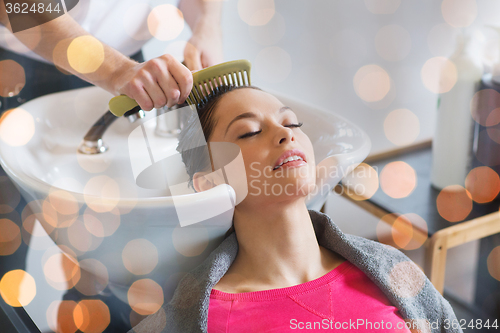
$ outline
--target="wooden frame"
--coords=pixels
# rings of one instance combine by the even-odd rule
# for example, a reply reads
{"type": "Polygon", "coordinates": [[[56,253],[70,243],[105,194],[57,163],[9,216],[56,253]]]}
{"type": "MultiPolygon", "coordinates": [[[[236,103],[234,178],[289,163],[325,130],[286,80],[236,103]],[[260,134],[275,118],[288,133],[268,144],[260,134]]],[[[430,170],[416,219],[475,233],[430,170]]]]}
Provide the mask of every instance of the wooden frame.
{"type": "MultiPolygon", "coordinates": [[[[476,240],[484,238],[500,232],[500,211],[496,212],[437,231],[430,239],[427,239],[427,234],[415,228],[415,237],[423,243],[424,239],[426,248],[424,268],[427,275],[437,290],[442,294],[444,289],[444,285],[446,265],[447,250],[454,247],[476,240]]],[[[356,204],[356,205],[393,226],[395,219],[387,216],[394,212],[389,212],[365,200],[361,201],[355,200],[348,196],[342,189],[341,184],[334,189],[337,193],[342,195],[356,204]]],[[[365,162],[369,163],[428,147],[431,147],[433,141],[427,140],[406,147],[394,149],[371,155],[366,158],[365,162]]]]}
{"type": "Polygon", "coordinates": [[[438,291],[443,294],[446,265],[447,250],[454,247],[495,234],[500,232],[500,212],[493,213],[437,231],[431,238],[426,249],[426,271],[430,280],[438,291]]]}

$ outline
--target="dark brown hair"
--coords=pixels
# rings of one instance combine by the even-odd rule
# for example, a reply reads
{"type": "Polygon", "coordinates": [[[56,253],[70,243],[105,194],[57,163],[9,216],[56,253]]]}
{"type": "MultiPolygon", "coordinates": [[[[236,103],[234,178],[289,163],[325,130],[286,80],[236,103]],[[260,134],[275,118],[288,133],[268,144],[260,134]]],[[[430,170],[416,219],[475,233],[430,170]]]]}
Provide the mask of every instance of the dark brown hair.
{"type": "MultiPolygon", "coordinates": [[[[208,148],[204,143],[208,143],[216,124],[215,113],[218,104],[222,97],[230,91],[244,88],[261,89],[251,86],[222,86],[200,102],[197,106],[197,112],[189,119],[183,119],[183,126],[179,135],[179,143],[176,150],[181,154],[183,163],[184,163],[189,177],[189,186],[194,189],[193,182],[193,177],[195,173],[202,171],[213,171],[208,148]],[[200,133],[198,124],[195,118],[197,114],[201,127],[203,133],[200,133]],[[189,147],[197,147],[195,148],[187,148],[189,147]]],[[[229,236],[234,230],[234,219],[232,226],[225,234],[225,238],[229,236]]]]}
{"type": "Polygon", "coordinates": [[[184,119],[182,129],[179,135],[179,143],[176,150],[181,154],[183,163],[185,164],[186,170],[189,177],[189,186],[194,189],[193,184],[193,177],[195,173],[202,171],[214,171],[210,162],[210,155],[206,143],[208,143],[216,124],[215,113],[218,103],[225,94],[231,91],[243,88],[248,88],[260,90],[259,88],[251,86],[221,86],[218,90],[214,91],[207,97],[202,100],[197,106],[197,114],[201,128],[203,133],[200,133],[198,124],[195,118],[196,113],[189,119],[184,119]],[[195,148],[187,148],[189,147],[197,147],[195,148]]]}

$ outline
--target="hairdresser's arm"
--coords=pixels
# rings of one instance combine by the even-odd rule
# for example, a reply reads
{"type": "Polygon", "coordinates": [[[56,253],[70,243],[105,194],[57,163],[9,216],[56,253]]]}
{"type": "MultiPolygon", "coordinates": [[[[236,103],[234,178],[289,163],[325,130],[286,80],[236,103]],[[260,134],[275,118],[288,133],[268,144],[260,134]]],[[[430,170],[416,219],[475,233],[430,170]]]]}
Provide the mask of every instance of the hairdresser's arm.
{"type": "MultiPolygon", "coordinates": [[[[88,58],[89,63],[95,62],[102,63],[97,70],[91,73],[79,73],[69,63],[67,53],[68,46],[74,38],[82,36],[91,36],[69,15],[63,15],[37,27],[15,33],[16,37],[24,44],[28,46],[36,44],[36,47],[32,48],[34,52],[63,69],[114,94],[125,94],[136,100],[143,110],[150,110],[154,107],[160,107],[164,105],[171,106],[186,99],[192,87],[192,76],[189,70],[170,55],[164,55],[141,64],[134,61],[107,45],[103,44],[104,52],[104,62],[97,51],[94,59],[88,58]],[[41,40],[37,43],[33,39],[41,36],[41,40]]],[[[5,8],[4,1],[0,0],[0,23],[12,31],[5,8]]]]}
{"type": "Polygon", "coordinates": [[[222,34],[220,25],[222,8],[222,0],[214,0],[210,1],[204,0],[181,0],[179,7],[183,14],[192,31],[192,36],[187,45],[184,52],[184,60],[187,66],[191,70],[197,70],[220,63],[223,59],[222,44],[222,34]]]}

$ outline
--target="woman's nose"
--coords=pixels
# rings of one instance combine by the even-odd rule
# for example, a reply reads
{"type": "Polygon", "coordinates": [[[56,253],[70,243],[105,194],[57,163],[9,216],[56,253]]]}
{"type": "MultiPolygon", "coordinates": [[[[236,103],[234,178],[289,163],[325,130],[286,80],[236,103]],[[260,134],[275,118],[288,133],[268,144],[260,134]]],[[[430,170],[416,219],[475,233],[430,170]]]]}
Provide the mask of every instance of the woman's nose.
{"type": "Polygon", "coordinates": [[[292,129],[287,127],[280,126],[280,127],[277,132],[276,136],[275,141],[278,145],[284,144],[288,142],[294,141],[294,135],[292,129]]]}

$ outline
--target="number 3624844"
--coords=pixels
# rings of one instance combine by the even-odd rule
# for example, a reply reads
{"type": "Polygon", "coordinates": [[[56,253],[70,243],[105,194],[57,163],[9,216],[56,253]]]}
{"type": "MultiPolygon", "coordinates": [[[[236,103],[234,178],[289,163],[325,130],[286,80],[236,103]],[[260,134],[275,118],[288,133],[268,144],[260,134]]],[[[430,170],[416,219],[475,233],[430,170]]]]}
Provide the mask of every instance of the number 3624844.
{"type": "Polygon", "coordinates": [[[5,4],[7,15],[12,13],[17,14],[39,14],[47,12],[48,13],[60,13],[61,9],[59,3],[54,4],[50,3],[45,3],[41,2],[29,4],[30,3],[18,3],[6,2],[5,4]]]}

